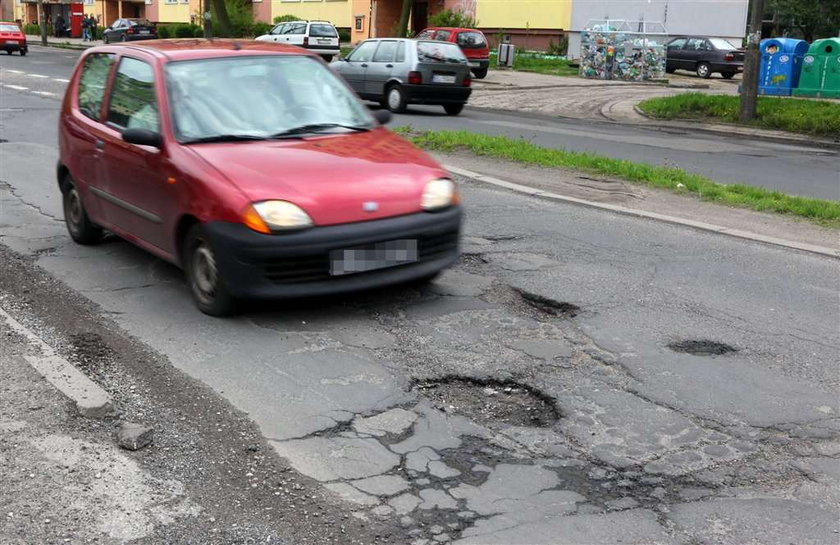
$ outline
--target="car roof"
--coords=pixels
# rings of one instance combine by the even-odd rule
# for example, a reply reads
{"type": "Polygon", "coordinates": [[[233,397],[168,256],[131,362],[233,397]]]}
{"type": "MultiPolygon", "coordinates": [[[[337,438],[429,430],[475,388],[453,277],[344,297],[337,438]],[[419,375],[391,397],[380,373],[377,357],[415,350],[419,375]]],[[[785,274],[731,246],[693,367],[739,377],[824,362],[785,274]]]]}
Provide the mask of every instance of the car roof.
{"type": "Polygon", "coordinates": [[[474,28],[458,27],[429,27],[423,30],[436,30],[459,31],[467,31],[482,32],[479,30],[474,28]]]}
{"type": "Polygon", "coordinates": [[[98,46],[88,51],[103,49],[123,48],[143,51],[172,61],[179,60],[227,57],[231,54],[240,55],[253,55],[258,54],[318,56],[300,47],[261,41],[228,39],[206,39],[186,38],[167,40],[151,40],[111,46],[98,46]]]}

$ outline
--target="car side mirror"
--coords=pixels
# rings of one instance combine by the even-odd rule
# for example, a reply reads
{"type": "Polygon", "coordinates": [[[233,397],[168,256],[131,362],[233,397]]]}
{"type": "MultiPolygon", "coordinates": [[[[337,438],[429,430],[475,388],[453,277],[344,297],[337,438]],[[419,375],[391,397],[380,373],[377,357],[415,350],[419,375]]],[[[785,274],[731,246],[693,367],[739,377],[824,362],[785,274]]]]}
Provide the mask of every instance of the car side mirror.
{"type": "Polygon", "coordinates": [[[138,128],[128,128],[122,134],[122,138],[125,142],[133,144],[153,147],[157,148],[161,148],[163,143],[161,134],[157,132],[146,129],[138,128]]]}
{"type": "Polygon", "coordinates": [[[392,115],[389,110],[381,109],[382,110],[377,110],[373,112],[374,118],[378,121],[380,125],[385,125],[389,123],[392,119],[392,115]]]}

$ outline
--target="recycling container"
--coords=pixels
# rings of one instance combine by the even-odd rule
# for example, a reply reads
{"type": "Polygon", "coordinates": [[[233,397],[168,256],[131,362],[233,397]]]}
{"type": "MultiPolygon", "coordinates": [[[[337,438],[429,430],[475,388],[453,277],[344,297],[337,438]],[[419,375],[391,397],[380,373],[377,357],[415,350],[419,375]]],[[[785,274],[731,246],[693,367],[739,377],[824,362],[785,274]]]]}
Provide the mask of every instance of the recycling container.
{"type": "Polygon", "coordinates": [[[830,98],[840,98],[840,38],[828,38],[815,41],[810,47],[803,59],[802,69],[798,87],[792,91],[794,96],[806,96],[830,98]]]}
{"type": "Polygon", "coordinates": [[[759,47],[761,58],[759,81],[759,94],[766,95],[790,96],[794,88],[798,86],[803,59],[809,48],[808,44],[803,40],[784,38],[763,39],[759,47]]]}

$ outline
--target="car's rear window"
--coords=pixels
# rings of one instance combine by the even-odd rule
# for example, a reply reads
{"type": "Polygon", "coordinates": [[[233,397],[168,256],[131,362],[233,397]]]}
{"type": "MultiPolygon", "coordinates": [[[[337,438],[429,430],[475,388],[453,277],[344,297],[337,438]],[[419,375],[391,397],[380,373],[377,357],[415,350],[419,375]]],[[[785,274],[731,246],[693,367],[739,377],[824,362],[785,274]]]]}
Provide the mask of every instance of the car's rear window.
{"type": "Polygon", "coordinates": [[[148,26],[150,27],[154,25],[148,20],[146,19],[129,19],[128,22],[130,26],[137,26],[135,25],[144,26],[148,26]]]}
{"type": "Polygon", "coordinates": [[[16,25],[8,24],[0,24],[0,31],[5,32],[18,32],[21,30],[16,25]]]}
{"type": "Polygon", "coordinates": [[[709,40],[715,48],[722,50],[727,50],[736,49],[736,47],[725,39],[717,38],[710,38],[709,40]]]}
{"type": "Polygon", "coordinates": [[[461,48],[474,49],[484,48],[487,47],[487,43],[483,34],[479,32],[459,32],[456,39],[457,43],[461,48]]]}
{"type": "Polygon", "coordinates": [[[324,24],[310,24],[310,36],[315,37],[328,37],[333,38],[338,36],[335,28],[330,25],[324,24]]]}
{"type": "Polygon", "coordinates": [[[446,42],[430,41],[417,42],[417,50],[418,58],[421,63],[466,63],[467,60],[460,48],[455,44],[446,42]]]}

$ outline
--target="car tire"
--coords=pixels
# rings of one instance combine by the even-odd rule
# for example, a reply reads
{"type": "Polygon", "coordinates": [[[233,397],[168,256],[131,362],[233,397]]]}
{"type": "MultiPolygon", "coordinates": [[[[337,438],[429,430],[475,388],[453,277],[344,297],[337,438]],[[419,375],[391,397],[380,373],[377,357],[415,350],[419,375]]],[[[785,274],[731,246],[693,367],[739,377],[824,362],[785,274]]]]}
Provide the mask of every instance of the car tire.
{"type": "Polygon", "coordinates": [[[696,67],[696,72],[697,76],[701,78],[706,79],[710,78],[712,73],[710,64],[705,62],[700,62],[696,67]]]}
{"type": "Polygon", "coordinates": [[[386,89],[384,102],[387,108],[394,113],[404,113],[406,110],[406,98],[405,93],[400,85],[394,85],[386,89]]]}
{"type": "Polygon", "coordinates": [[[722,72],[722,77],[725,79],[731,79],[735,76],[735,72],[722,72]]]}
{"type": "Polygon", "coordinates": [[[27,52],[28,54],[28,49],[21,49],[20,51],[20,55],[22,56],[26,56],[27,52]]]}
{"type": "Polygon", "coordinates": [[[488,72],[488,68],[483,68],[481,69],[473,70],[473,74],[476,79],[484,79],[486,76],[488,72]]]}
{"type": "Polygon", "coordinates": [[[666,73],[671,74],[675,72],[676,70],[676,68],[670,66],[666,66],[666,73]]]}
{"type": "Polygon", "coordinates": [[[447,104],[443,106],[445,111],[447,115],[452,116],[456,116],[460,114],[464,108],[464,104],[447,104]]]}
{"type": "Polygon", "coordinates": [[[6,51],[7,55],[12,55],[12,51],[11,49],[7,49],[6,51]]]}
{"type": "Polygon", "coordinates": [[[128,42],[127,37],[124,33],[121,37],[120,41],[123,42],[128,42]]]}
{"type": "Polygon", "coordinates": [[[332,62],[333,58],[333,55],[321,55],[322,59],[327,63],[328,63],[332,62]]]}
{"type": "Polygon", "coordinates": [[[106,35],[103,35],[103,43],[107,45],[107,44],[111,43],[110,42],[108,34],[104,34],[106,35]]]}
{"type": "Polygon", "coordinates": [[[215,252],[204,229],[200,224],[195,224],[188,232],[184,240],[182,261],[188,284],[194,300],[200,311],[211,316],[219,317],[229,315],[235,311],[236,300],[230,293],[216,267],[215,252]]]}
{"type": "Polygon", "coordinates": [[[62,185],[62,196],[64,216],[66,226],[71,237],[76,243],[83,245],[92,245],[101,242],[103,232],[101,228],[92,222],[89,218],[84,207],[81,197],[72,179],[69,174],[65,176],[62,185]]]}

